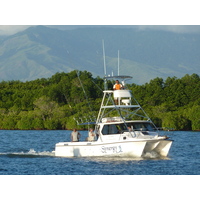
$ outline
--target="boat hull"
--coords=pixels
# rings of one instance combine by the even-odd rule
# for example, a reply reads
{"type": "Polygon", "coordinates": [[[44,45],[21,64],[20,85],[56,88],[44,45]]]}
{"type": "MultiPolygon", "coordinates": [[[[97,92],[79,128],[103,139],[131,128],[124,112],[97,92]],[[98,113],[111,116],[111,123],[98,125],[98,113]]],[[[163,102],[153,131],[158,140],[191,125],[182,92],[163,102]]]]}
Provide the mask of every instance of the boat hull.
{"type": "Polygon", "coordinates": [[[103,143],[95,142],[87,143],[89,142],[70,142],[66,143],[60,142],[62,143],[57,143],[55,149],[55,156],[64,157],[82,157],[103,156],[122,156],[141,157],[146,144],[146,141],[128,141],[124,142],[114,142],[106,143],[108,142],[103,143]]]}
{"type": "Polygon", "coordinates": [[[168,156],[169,151],[173,141],[171,140],[151,140],[153,141],[148,141],[145,146],[143,153],[143,155],[144,155],[149,152],[154,152],[158,154],[159,156],[163,156],[164,157],[168,156]]]}
{"type": "Polygon", "coordinates": [[[62,157],[83,157],[104,156],[113,156],[134,157],[138,158],[141,157],[145,157],[145,154],[148,153],[154,152],[159,156],[165,157],[168,156],[169,151],[173,141],[171,140],[142,140],[138,141],[132,141],[110,142],[61,142],[56,144],[55,151],[55,156],[62,157]]]}

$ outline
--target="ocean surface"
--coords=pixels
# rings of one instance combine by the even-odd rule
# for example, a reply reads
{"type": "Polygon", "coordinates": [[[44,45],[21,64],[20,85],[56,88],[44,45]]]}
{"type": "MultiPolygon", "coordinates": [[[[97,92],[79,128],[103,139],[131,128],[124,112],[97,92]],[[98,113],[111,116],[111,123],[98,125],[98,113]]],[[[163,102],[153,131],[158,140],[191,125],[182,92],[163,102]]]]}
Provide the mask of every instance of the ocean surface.
{"type": "MultiPolygon", "coordinates": [[[[82,158],[65,158],[55,157],[53,152],[55,147],[55,144],[62,141],[69,141],[71,131],[31,131],[9,130],[0,130],[0,175],[200,175],[200,132],[188,132],[184,131],[170,132],[165,132],[174,141],[167,158],[157,158],[150,154],[148,157],[139,159],[133,158],[101,158],[97,157],[89,158],[88,157],[82,158]]],[[[81,131],[83,141],[87,136],[87,131],[81,131]]]]}

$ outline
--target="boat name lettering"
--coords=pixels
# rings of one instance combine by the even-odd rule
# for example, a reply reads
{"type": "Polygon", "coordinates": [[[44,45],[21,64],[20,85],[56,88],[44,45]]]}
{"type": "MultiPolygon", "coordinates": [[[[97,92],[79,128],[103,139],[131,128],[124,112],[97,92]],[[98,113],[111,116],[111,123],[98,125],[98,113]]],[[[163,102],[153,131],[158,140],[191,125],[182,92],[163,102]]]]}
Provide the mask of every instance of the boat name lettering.
{"type": "Polygon", "coordinates": [[[122,149],[120,145],[119,146],[115,146],[107,147],[103,146],[101,147],[102,153],[107,153],[112,151],[114,153],[118,153],[122,152],[122,149]]]}

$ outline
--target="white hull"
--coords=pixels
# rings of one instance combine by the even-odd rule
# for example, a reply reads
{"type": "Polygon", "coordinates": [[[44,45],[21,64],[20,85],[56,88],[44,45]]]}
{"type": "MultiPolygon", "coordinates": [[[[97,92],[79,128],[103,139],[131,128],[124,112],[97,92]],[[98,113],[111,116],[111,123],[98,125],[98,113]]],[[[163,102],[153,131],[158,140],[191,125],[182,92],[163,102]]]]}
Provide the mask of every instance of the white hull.
{"type": "Polygon", "coordinates": [[[150,152],[155,152],[160,156],[167,156],[172,143],[172,141],[170,140],[163,140],[157,141],[159,140],[149,141],[145,140],[141,140],[139,141],[132,141],[110,142],[61,142],[56,144],[55,152],[55,156],[62,157],[78,157],[109,156],[115,156],[134,157],[138,158],[143,156],[145,153],[150,152]]]}
{"type": "Polygon", "coordinates": [[[107,143],[97,142],[61,142],[56,144],[55,152],[55,156],[64,157],[81,157],[102,156],[124,156],[141,157],[145,146],[146,145],[146,141],[127,141],[123,142],[111,142],[107,143]]]}
{"type": "Polygon", "coordinates": [[[143,155],[149,152],[150,154],[150,152],[154,152],[156,153],[160,156],[166,157],[168,154],[173,141],[171,140],[162,140],[158,141],[156,140],[154,141],[148,141],[145,146],[143,153],[143,155]]]}
{"type": "Polygon", "coordinates": [[[167,157],[165,156],[167,156],[173,141],[171,140],[164,140],[160,141],[158,145],[152,150],[154,151],[160,155],[161,156],[167,157]]]}

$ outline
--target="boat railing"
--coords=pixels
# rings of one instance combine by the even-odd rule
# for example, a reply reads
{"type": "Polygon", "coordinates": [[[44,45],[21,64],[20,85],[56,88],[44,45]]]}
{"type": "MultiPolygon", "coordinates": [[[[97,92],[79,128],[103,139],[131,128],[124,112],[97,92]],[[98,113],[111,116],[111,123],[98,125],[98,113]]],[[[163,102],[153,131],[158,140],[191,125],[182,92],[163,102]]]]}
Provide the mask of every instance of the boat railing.
{"type": "MultiPolygon", "coordinates": [[[[114,100],[116,100],[117,104],[116,106],[120,107],[119,106],[125,107],[123,106],[127,107],[125,106],[138,107],[135,105],[131,105],[131,101],[132,95],[130,91],[131,90],[104,90],[106,91],[102,91],[106,94],[110,95],[114,94],[113,95],[114,100]]],[[[109,105],[106,106],[112,108],[112,106],[111,105],[107,106],[109,105]]],[[[105,106],[104,107],[105,109],[105,106]]]]}
{"type": "Polygon", "coordinates": [[[127,97],[131,98],[132,96],[130,92],[130,90],[115,90],[113,91],[114,99],[116,97],[120,98],[127,97]]]}

